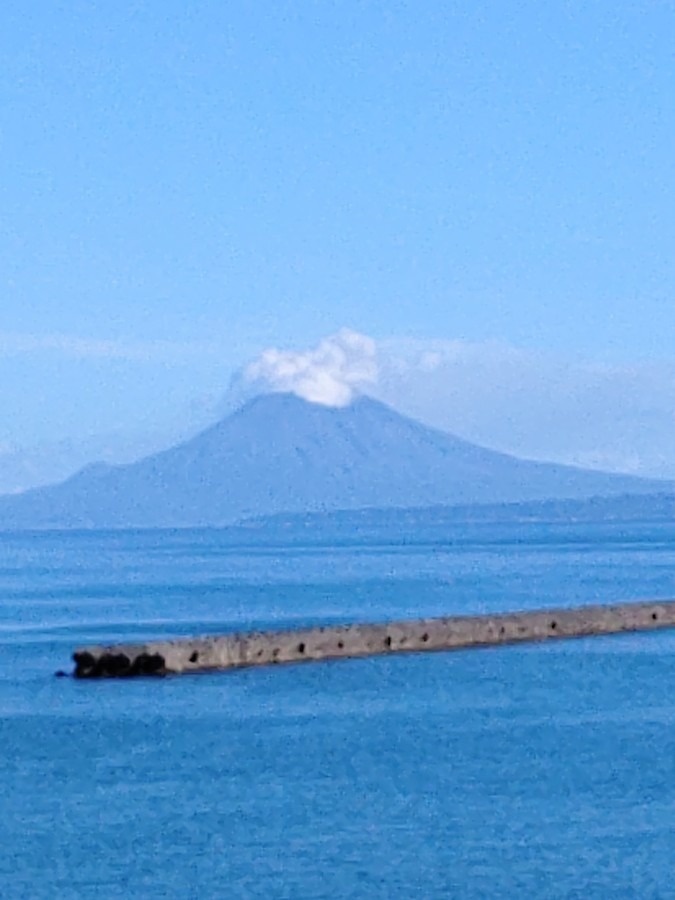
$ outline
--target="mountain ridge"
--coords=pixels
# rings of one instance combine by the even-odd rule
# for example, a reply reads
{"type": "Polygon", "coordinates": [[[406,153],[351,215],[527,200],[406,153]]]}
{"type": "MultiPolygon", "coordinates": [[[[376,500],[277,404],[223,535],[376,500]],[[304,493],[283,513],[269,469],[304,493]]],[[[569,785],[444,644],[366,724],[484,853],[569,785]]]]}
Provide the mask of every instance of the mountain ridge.
{"type": "Polygon", "coordinates": [[[187,441],[128,464],[93,463],[59,484],[0,499],[0,529],[17,528],[191,527],[225,525],[257,516],[350,509],[519,502],[552,499],[581,499],[605,495],[661,493],[675,490],[674,483],[519,459],[415,422],[368,396],[358,398],[348,407],[336,408],[309,403],[289,393],[260,395],[187,441]]]}

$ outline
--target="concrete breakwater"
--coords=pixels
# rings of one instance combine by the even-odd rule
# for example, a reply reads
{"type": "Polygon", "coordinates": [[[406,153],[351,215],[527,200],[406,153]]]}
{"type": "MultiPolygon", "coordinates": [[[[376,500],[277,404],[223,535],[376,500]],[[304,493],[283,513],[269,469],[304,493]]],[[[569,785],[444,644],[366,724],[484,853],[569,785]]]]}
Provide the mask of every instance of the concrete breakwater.
{"type": "Polygon", "coordinates": [[[608,634],[675,627],[675,600],[517,612],[492,615],[463,616],[395,621],[379,624],[338,625],[291,630],[237,633],[134,644],[84,647],[74,652],[75,676],[80,678],[125,677],[139,675],[163,675],[329,659],[361,657],[406,652],[436,651],[608,634]]]}

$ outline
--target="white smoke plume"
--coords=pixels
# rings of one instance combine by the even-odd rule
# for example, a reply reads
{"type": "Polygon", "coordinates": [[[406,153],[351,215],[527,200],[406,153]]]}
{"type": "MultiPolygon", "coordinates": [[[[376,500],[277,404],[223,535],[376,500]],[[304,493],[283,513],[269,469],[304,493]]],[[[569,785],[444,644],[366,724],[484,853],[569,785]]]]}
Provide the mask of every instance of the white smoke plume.
{"type": "Polygon", "coordinates": [[[371,338],[344,328],[306,351],[266,350],[234,377],[222,415],[263,391],[292,392],[306,400],[330,406],[346,406],[360,390],[400,411],[427,424],[486,446],[523,457],[675,479],[675,362],[603,365],[595,361],[520,348],[498,340],[474,342],[458,339],[371,338]]]}
{"type": "Polygon", "coordinates": [[[360,389],[376,384],[378,377],[377,350],[375,341],[369,337],[347,329],[342,329],[337,333],[322,340],[316,347],[302,352],[268,349],[245,368],[243,375],[246,382],[260,390],[293,393],[308,401],[328,406],[341,407],[348,406],[360,389]]]}

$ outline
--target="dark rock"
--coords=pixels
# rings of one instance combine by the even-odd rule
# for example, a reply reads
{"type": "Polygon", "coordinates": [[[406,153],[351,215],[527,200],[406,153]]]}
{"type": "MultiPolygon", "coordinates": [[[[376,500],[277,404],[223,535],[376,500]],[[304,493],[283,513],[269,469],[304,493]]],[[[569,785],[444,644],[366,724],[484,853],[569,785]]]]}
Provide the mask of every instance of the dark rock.
{"type": "Polygon", "coordinates": [[[97,665],[97,660],[89,651],[78,651],[73,654],[73,660],[76,666],[74,674],[77,678],[95,677],[94,673],[97,665]]]}
{"type": "Polygon", "coordinates": [[[129,675],[160,675],[165,674],[165,660],[163,656],[157,653],[153,654],[143,653],[139,653],[134,660],[129,675]]]}
{"type": "Polygon", "coordinates": [[[114,677],[121,677],[125,675],[131,674],[131,659],[125,654],[120,652],[102,655],[98,665],[102,668],[102,674],[114,677]]]}

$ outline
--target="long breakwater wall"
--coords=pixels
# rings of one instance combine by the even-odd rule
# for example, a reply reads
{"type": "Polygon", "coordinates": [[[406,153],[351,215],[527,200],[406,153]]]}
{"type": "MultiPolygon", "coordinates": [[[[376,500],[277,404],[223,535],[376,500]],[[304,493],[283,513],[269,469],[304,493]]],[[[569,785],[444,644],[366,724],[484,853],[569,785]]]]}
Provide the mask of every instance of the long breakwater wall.
{"type": "Polygon", "coordinates": [[[177,674],[330,659],[351,658],[407,652],[438,651],[669,628],[675,627],[675,600],[515,612],[495,615],[462,616],[396,621],[379,624],[335,625],[292,630],[237,633],[134,644],[84,647],[73,653],[76,677],[89,678],[177,674]]]}

